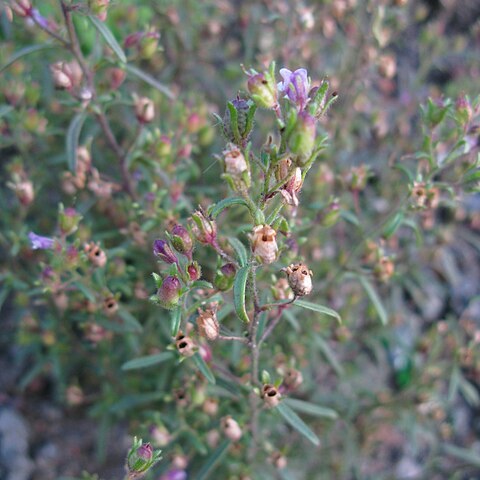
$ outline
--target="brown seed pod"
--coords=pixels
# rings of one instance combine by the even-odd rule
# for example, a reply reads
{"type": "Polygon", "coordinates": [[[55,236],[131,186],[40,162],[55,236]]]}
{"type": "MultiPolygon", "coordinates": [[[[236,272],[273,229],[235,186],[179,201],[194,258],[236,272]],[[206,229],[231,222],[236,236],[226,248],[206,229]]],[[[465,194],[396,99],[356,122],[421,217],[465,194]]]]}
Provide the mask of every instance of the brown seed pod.
{"type": "Polygon", "coordinates": [[[265,405],[269,408],[275,407],[279,404],[281,396],[276,387],[270,384],[264,384],[262,390],[261,396],[264,401],[265,405]]]}
{"type": "Polygon", "coordinates": [[[278,247],[276,241],[277,232],[269,225],[259,225],[253,228],[252,243],[252,248],[254,255],[258,256],[262,262],[262,263],[267,264],[273,263],[277,259],[278,247]]]}
{"type": "Polygon", "coordinates": [[[200,335],[208,340],[213,341],[218,338],[220,329],[215,310],[210,308],[205,310],[199,309],[198,310],[199,315],[196,321],[198,330],[200,335]]]}
{"type": "Polygon", "coordinates": [[[313,275],[312,271],[308,269],[306,265],[302,263],[292,264],[288,267],[282,270],[287,274],[288,282],[293,291],[296,296],[303,296],[307,295],[311,293],[313,287],[312,280],[311,276],[313,275]]]}

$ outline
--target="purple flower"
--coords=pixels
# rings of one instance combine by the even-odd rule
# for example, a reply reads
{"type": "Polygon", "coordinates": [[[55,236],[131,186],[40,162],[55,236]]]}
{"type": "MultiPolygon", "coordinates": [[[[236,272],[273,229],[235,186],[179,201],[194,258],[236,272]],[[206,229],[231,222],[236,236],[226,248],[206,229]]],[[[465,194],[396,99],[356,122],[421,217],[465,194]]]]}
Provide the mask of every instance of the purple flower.
{"type": "Polygon", "coordinates": [[[32,9],[31,13],[31,17],[33,18],[35,22],[43,28],[47,28],[49,27],[49,23],[47,19],[41,15],[39,11],[36,9],[32,9]]]}
{"type": "Polygon", "coordinates": [[[185,471],[184,470],[176,469],[172,469],[160,477],[160,480],[185,480],[187,479],[187,475],[185,471]]]}
{"type": "Polygon", "coordinates": [[[170,247],[166,241],[160,239],[156,239],[153,244],[153,254],[161,258],[160,259],[169,264],[177,263],[178,265],[178,260],[175,254],[170,247]]]}
{"type": "Polygon", "coordinates": [[[40,236],[34,233],[35,232],[30,232],[28,236],[30,241],[31,241],[32,247],[33,250],[40,249],[52,249],[54,245],[55,240],[51,238],[47,237],[40,236]]]}
{"type": "Polygon", "coordinates": [[[142,459],[147,461],[152,459],[153,454],[153,450],[150,444],[151,443],[147,443],[142,445],[137,449],[137,455],[142,459]]]}
{"type": "Polygon", "coordinates": [[[302,68],[298,69],[293,72],[285,68],[284,68],[279,71],[284,81],[278,84],[278,88],[280,92],[284,92],[286,97],[298,106],[299,110],[303,110],[308,101],[308,96],[310,88],[310,80],[308,77],[307,70],[302,68]]]}

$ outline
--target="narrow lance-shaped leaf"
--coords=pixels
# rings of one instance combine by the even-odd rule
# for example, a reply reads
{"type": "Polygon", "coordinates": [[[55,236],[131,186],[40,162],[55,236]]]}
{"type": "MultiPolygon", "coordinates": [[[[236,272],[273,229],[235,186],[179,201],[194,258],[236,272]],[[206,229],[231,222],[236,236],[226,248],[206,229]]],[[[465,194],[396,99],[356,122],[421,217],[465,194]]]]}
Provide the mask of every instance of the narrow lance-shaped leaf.
{"type": "Polygon", "coordinates": [[[26,47],[14,53],[13,55],[9,57],[7,61],[4,65],[0,67],[0,74],[4,70],[23,57],[32,53],[48,49],[59,47],[61,45],[49,44],[41,44],[39,45],[34,45],[26,47]]]}
{"type": "Polygon", "coordinates": [[[310,302],[303,300],[296,300],[294,305],[307,309],[335,318],[340,324],[342,321],[340,315],[334,310],[328,307],[310,302]]]}
{"type": "Polygon", "coordinates": [[[225,439],[211,454],[195,477],[198,480],[205,480],[212,477],[210,475],[221,460],[226,454],[231,443],[229,439],[225,439]]]}
{"type": "Polygon", "coordinates": [[[275,408],[286,421],[296,430],[306,438],[312,443],[317,446],[321,443],[317,436],[303,421],[285,402],[280,402],[278,406],[275,408]]]}
{"type": "Polygon", "coordinates": [[[212,372],[206,363],[198,352],[193,355],[193,360],[197,367],[204,376],[208,381],[209,383],[214,384],[215,384],[215,378],[212,372]]]}
{"type": "Polygon", "coordinates": [[[381,300],[372,284],[363,276],[358,276],[359,281],[367,294],[375,309],[383,325],[386,325],[388,322],[388,316],[386,311],[381,300]]]}
{"type": "Polygon", "coordinates": [[[124,67],[126,71],[142,80],[162,93],[170,99],[174,99],[174,96],[170,89],[161,83],[153,77],[147,73],[140,69],[134,66],[128,64],[124,67]]]}
{"type": "Polygon", "coordinates": [[[153,366],[165,362],[174,358],[174,353],[169,351],[167,352],[162,352],[158,354],[150,355],[133,359],[127,362],[122,365],[121,369],[125,371],[145,368],[153,366]]]}
{"type": "Polygon", "coordinates": [[[219,202],[213,205],[209,208],[207,213],[214,219],[222,212],[226,209],[234,205],[242,205],[248,208],[248,204],[243,198],[239,197],[231,197],[222,200],[219,202]]]}
{"type": "Polygon", "coordinates": [[[176,337],[178,333],[182,317],[180,308],[175,308],[171,313],[171,335],[172,337],[176,337]]]}
{"type": "Polygon", "coordinates": [[[248,253],[243,243],[239,240],[236,238],[232,237],[228,239],[230,243],[234,249],[237,255],[238,260],[241,267],[245,267],[247,265],[248,261],[248,253]]]}
{"type": "Polygon", "coordinates": [[[323,417],[333,419],[337,419],[338,415],[335,410],[312,403],[292,398],[288,398],[282,401],[293,409],[299,412],[307,414],[318,417],[323,417]]]}
{"type": "Polygon", "coordinates": [[[81,130],[85,121],[86,117],[86,112],[80,112],[74,116],[70,124],[67,132],[66,141],[66,148],[67,160],[69,169],[73,172],[76,170],[76,165],[77,149],[79,141],[81,130]]]}
{"type": "Polygon", "coordinates": [[[250,321],[246,311],[246,297],[245,299],[246,292],[246,288],[249,271],[249,267],[246,266],[239,269],[236,275],[233,288],[234,305],[237,316],[244,322],[247,323],[250,321]]]}
{"type": "Polygon", "coordinates": [[[104,39],[108,45],[117,56],[121,62],[126,63],[127,59],[123,50],[107,26],[96,17],[92,15],[88,16],[94,26],[104,39]]]}

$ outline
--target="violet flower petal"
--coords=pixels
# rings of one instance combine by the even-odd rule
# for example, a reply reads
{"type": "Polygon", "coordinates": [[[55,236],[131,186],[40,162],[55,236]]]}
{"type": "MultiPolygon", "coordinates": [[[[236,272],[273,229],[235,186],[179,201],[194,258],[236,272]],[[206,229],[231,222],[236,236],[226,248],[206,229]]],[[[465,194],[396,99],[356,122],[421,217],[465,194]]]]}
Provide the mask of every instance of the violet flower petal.
{"type": "Polygon", "coordinates": [[[42,249],[52,249],[54,245],[54,239],[48,237],[44,237],[36,234],[34,232],[30,232],[28,235],[33,250],[42,249]]]}

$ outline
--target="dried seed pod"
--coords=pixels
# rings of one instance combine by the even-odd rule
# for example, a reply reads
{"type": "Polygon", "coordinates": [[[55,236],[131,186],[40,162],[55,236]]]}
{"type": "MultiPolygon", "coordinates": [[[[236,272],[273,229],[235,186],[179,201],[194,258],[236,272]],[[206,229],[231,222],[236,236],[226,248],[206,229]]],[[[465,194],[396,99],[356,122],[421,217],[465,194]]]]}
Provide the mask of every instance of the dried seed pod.
{"type": "Polygon", "coordinates": [[[262,262],[262,263],[267,264],[273,263],[277,259],[278,247],[276,241],[277,232],[269,225],[259,225],[253,228],[252,243],[252,248],[254,255],[258,256],[262,262]]]}
{"type": "Polygon", "coordinates": [[[197,349],[197,348],[194,342],[191,338],[186,336],[181,332],[179,332],[176,338],[176,346],[177,350],[182,356],[189,357],[193,356],[197,349]]]}
{"type": "Polygon", "coordinates": [[[293,291],[296,296],[304,296],[310,294],[313,288],[311,275],[313,275],[312,271],[308,269],[306,265],[302,263],[292,264],[288,267],[282,270],[287,273],[288,282],[293,291]]]}
{"type": "Polygon", "coordinates": [[[245,159],[244,155],[238,147],[231,143],[229,143],[226,149],[222,152],[224,161],[225,169],[225,173],[233,175],[239,175],[248,170],[248,166],[245,159]]]}
{"type": "Polygon", "coordinates": [[[221,419],[221,427],[225,436],[234,442],[238,441],[242,435],[242,431],[238,423],[230,416],[226,416],[221,419]]]}
{"type": "Polygon", "coordinates": [[[104,299],[103,304],[103,310],[105,314],[109,317],[113,315],[117,312],[119,307],[116,299],[113,295],[109,295],[104,299]]]}
{"type": "Polygon", "coordinates": [[[264,384],[262,390],[261,396],[264,401],[265,405],[269,408],[275,407],[279,404],[281,396],[277,388],[270,384],[264,384]]]}
{"type": "Polygon", "coordinates": [[[283,385],[289,390],[296,390],[303,382],[303,376],[300,371],[293,368],[288,368],[285,372],[283,380],[283,385]]]}
{"type": "Polygon", "coordinates": [[[99,247],[97,243],[93,242],[89,242],[91,243],[84,245],[84,251],[87,255],[87,256],[91,263],[98,267],[102,267],[105,266],[107,259],[105,252],[99,247]]]}
{"type": "Polygon", "coordinates": [[[220,329],[218,321],[216,317],[216,313],[214,309],[208,309],[204,310],[198,309],[199,316],[198,316],[196,321],[199,333],[203,337],[207,338],[208,340],[213,341],[217,339],[219,335],[219,329],[220,329]]]}

